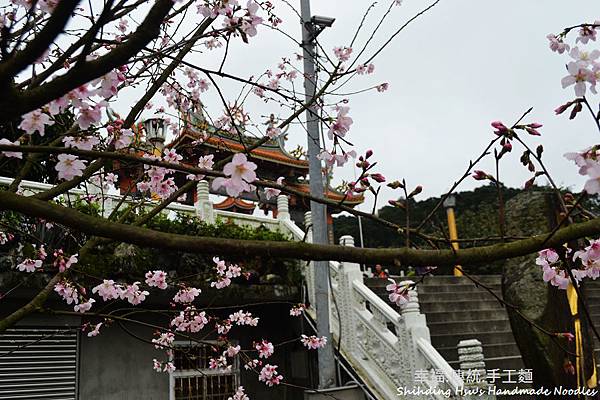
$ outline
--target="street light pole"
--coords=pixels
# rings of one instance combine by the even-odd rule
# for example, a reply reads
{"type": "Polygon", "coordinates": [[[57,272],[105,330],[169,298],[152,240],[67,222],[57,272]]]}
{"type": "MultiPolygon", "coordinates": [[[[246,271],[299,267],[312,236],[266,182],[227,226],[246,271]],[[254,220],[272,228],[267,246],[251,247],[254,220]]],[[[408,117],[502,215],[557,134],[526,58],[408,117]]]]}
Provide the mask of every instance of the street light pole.
{"type": "MultiPolygon", "coordinates": [[[[315,272],[314,277],[315,297],[312,301],[316,309],[316,322],[318,335],[328,337],[330,344],[318,350],[319,389],[329,388],[335,385],[335,365],[329,317],[329,261],[318,261],[314,263],[315,272]]],[[[312,17],[310,9],[310,0],[301,0],[302,34],[302,41],[304,64],[305,86],[305,98],[307,102],[312,100],[316,92],[315,43],[316,35],[327,25],[317,25],[312,17]]],[[[324,198],[324,190],[321,161],[317,157],[321,150],[319,130],[319,122],[316,104],[306,110],[306,124],[308,135],[307,153],[309,164],[310,195],[320,198],[324,198]]],[[[323,204],[311,201],[311,207],[313,242],[317,244],[328,244],[328,239],[326,216],[326,208],[323,204]]],[[[328,19],[330,25],[332,20],[328,19]]]]}

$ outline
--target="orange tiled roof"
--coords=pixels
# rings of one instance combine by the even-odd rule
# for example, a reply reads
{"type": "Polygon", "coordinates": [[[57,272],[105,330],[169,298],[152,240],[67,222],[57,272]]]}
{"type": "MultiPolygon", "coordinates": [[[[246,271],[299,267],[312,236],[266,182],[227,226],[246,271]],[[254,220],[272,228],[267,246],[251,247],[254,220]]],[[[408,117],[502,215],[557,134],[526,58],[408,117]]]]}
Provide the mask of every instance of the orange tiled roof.
{"type": "Polygon", "coordinates": [[[244,209],[252,210],[256,207],[255,203],[243,201],[242,199],[229,197],[219,203],[216,203],[212,206],[216,209],[222,210],[234,207],[235,206],[244,209]]]}
{"type": "MultiPolygon", "coordinates": [[[[270,148],[262,146],[251,151],[251,153],[254,158],[269,161],[275,161],[281,164],[287,165],[303,169],[308,169],[308,161],[292,157],[284,153],[277,147],[270,148]]],[[[214,135],[206,139],[203,144],[215,148],[222,149],[226,149],[233,152],[243,152],[245,149],[243,145],[237,141],[219,136],[214,135]]],[[[192,139],[194,138],[193,133],[191,135],[186,132],[169,145],[169,147],[176,147],[185,137],[192,139]]]]}
{"type": "MultiPolygon", "coordinates": [[[[344,194],[330,188],[328,188],[325,194],[326,198],[333,201],[340,201],[344,200],[344,204],[349,205],[354,205],[361,204],[364,200],[364,195],[349,195],[344,198],[344,194]]],[[[300,191],[304,193],[310,193],[310,188],[308,184],[288,184],[289,187],[300,191]]]]}

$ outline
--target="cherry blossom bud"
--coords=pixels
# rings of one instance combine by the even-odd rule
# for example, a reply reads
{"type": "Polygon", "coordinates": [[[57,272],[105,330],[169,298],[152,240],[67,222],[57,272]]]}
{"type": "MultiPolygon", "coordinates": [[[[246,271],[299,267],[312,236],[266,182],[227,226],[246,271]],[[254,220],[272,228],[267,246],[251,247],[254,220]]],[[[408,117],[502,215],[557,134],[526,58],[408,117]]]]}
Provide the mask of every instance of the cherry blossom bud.
{"type": "Polygon", "coordinates": [[[560,337],[566,338],[568,342],[572,342],[575,338],[575,337],[572,333],[568,332],[563,332],[565,333],[557,333],[557,336],[560,337]]]}
{"type": "Polygon", "coordinates": [[[489,175],[483,171],[479,170],[475,170],[472,176],[475,180],[484,180],[489,179],[489,175]]]}
{"type": "Polygon", "coordinates": [[[418,185],[408,196],[409,198],[413,197],[421,193],[423,189],[422,186],[418,185]]]}
{"type": "Polygon", "coordinates": [[[373,151],[369,149],[366,153],[365,156],[367,159],[371,157],[373,155],[373,151]]]}
{"type": "Polygon", "coordinates": [[[564,372],[571,375],[575,375],[576,371],[575,372],[575,368],[571,361],[568,359],[566,357],[563,366],[564,372]]]}
{"type": "Polygon", "coordinates": [[[388,200],[388,203],[393,206],[396,207],[404,209],[405,207],[404,203],[400,202],[402,201],[388,200]]]}
{"type": "Polygon", "coordinates": [[[371,178],[377,182],[380,183],[382,183],[386,181],[385,177],[379,173],[374,173],[376,174],[371,174],[371,178]]]}
{"type": "Polygon", "coordinates": [[[532,187],[534,183],[535,179],[535,177],[533,177],[525,182],[524,187],[526,189],[528,189],[532,187]]]}
{"type": "Polygon", "coordinates": [[[396,181],[391,182],[387,184],[387,186],[393,189],[402,188],[404,188],[404,186],[401,182],[396,180],[396,181]]]}
{"type": "Polygon", "coordinates": [[[554,111],[556,115],[560,115],[570,107],[573,105],[573,102],[571,101],[556,108],[554,111]]]}
{"type": "Polygon", "coordinates": [[[493,132],[498,136],[506,134],[508,132],[508,128],[500,121],[493,121],[491,124],[491,126],[497,130],[493,132]]]}
{"type": "Polygon", "coordinates": [[[506,143],[504,143],[503,147],[503,151],[510,152],[512,149],[512,145],[510,141],[506,141],[506,143]]]}
{"type": "Polygon", "coordinates": [[[579,112],[581,112],[583,108],[582,104],[579,101],[573,108],[569,117],[571,120],[575,118],[579,112]]]}

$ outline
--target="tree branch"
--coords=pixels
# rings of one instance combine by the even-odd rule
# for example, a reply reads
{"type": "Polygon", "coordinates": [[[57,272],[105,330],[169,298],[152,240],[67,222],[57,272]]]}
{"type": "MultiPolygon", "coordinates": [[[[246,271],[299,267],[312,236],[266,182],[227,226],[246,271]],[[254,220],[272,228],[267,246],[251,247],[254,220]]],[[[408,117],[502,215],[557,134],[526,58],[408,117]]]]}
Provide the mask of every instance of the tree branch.
{"type": "Polygon", "coordinates": [[[202,254],[224,254],[247,257],[258,256],[277,258],[293,258],[307,260],[333,260],[366,263],[378,262],[401,265],[448,265],[481,263],[527,255],[546,248],[559,246],[571,240],[600,234],[600,218],[559,229],[548,240],[548,233],[513,242],[453,251],[449,250],[419,250],[407,248],[380,249],[311,244],[299,242],[287,242],[240,240],[171,234],[134,226],[112,222],[81,213],[75,210],[7,192],[0,192],[0,209],[15,211],[26,215],[56,222],[86,234],[113,239],[145,247],[160,248],[202,254]]]}

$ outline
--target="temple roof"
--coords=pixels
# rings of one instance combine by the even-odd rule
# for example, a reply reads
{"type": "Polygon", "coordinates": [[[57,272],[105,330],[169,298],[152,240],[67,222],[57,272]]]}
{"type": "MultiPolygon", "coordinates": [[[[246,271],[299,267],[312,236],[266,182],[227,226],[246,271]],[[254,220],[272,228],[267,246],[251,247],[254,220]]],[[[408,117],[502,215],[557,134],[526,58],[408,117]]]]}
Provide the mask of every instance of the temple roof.
{"type": "MultiPolygon", "coordinates": [[[[233,153],[244,152],[246,148],[254,145],[262,139],[243,134],[244,145],[240,141],[239,136],[216,128],[210,125],[203,120],[192,117],[190,125],[182,130],[180,134],[166,146],[172,148],[180,148],[193,144],[194,148],[199,147],[205,147],[233,153]],[[196,145],[193,141],[201,141],[196,145]]],[[[309,164],[307,159],[299,158],[286,151],[284,135],[280,135],[267,141],[250,152],[253,158],[274,164],[283,165],[296,171],[294,180],[308,175],[309,164]]],[[[353,207],[363,202],[365,197],[361,194],[355,195],[347,195],[329,187],[325,193],[325,197],[336,202],[342,202],[348,206],[353,207]]],[[[233,199],[229,198],[215,206],[215,208],[222,209],[236,208],[242,210],[254,209],[254,204],[238,199],[240,203],[236,203],[233,199]]],[[[309,183],[301,181],[286,181],[286,185],[303,193],[310,193],[309,183]]]]}
{"type": "MultiPolygon", "coordinates": [[[[244,144],[241,143],[238,137],[233,137],[230,133],[206,126],[208,128],[204,130],[208,133],[207,139],[204,133],[192,128],[184,129],[180,135],[166,146],[176,148],[196,140],[203,140],[202,146],[234,152],[244,152],[246,147],[250,147],[257,143],[260,139],[245,135],[243,136],[244,144]]],[[[308,160],[298,158],[287,152],[284,147],[284,143],[283,134],[277,138],[271,139],[250,152],[253,158],[289,166],[308,171],[308,160]]]]}
{"type": "MultiPolygon", "coordinates": [[[[364,197],[362,194],[354,195],[350,194],[345,196],[345,194],[334,189],[328,186],[325,196],[327,199],[341,203],[342,199],[344,204],[352,207],[353,206],[360,204],[364,201],[364,197]]],[[[308,183],[293,183],[287,185],[291,188],[308,194],[310,193],[310,188],[308,183]]]]}
{"type": "Polygon", "coordinates": [[[241,199],[237,198],[228,197],[219,203],[212,204],[214,209],[223,210],[241,210],[250,211],[250,213],[255,209],[256,205],[255,203],[245,201],[241,199]]]}

